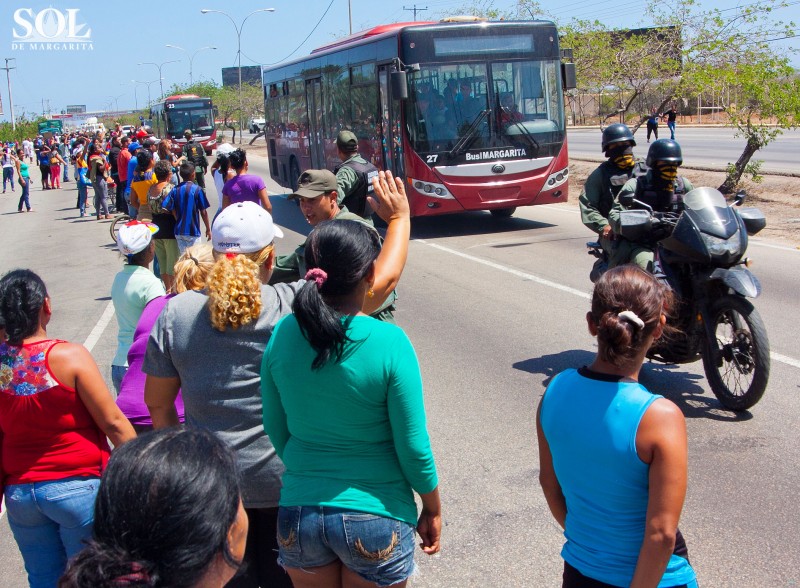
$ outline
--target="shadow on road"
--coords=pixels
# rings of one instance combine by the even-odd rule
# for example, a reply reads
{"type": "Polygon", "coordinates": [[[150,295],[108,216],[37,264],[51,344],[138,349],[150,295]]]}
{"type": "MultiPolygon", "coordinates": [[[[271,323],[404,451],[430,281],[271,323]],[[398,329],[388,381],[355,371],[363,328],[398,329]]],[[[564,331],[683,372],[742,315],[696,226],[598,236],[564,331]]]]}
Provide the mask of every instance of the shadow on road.
{"type": "MultiPolygon", "coordinates": [[[[653,393],[661,395],[675,403],[682,411],[686,418],[704,418],[712,420],[732,422],[746,421],[752,419],[752,414],[747,411],[737,413],[724,408],[715,397],[705,390],[699,383],[704,380],[703,376],[687,372],[682,366],[661,364],[649,362],[644,364],[640,374],[640,383],[653,393]]],[[[558,353],[545,355],[513,363],[512,368],[535,374],[542,374],[546,377],[541,382],[545,388],[556,374],[570,368],[577,368],[591,364],[595,357],[593,352],[586,350],[569,350],[558,353]]]]}
{"type": "Polygon", "coordinates": [[[270,198],[272,206],[272,214],[275,221],[278,225],[288,230],[308,236],[312,228],[305,219],[296,203],[283,198],[275,197],[270,198]]]}

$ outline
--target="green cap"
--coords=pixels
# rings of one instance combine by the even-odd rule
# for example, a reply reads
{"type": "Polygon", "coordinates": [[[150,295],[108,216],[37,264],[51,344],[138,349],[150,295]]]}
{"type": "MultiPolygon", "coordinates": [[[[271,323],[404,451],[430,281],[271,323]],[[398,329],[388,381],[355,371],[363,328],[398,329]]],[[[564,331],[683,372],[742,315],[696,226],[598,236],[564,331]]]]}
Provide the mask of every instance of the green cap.
{"type": "Polygon", "coordinates": [[[306,171],[299,177],[297,190],[289,196],[289,199],[299,198],[315,198],[326,193],[337,191],[338,187],[336,177],[332,172],[326,169],[320,170],[311,169],[306,171]]]}
{"type": "Polygon", "coordinates": [[[343,130],[338,133],[336,141],[338,147],[342,152],[349,153],[356,152],[358,149],[358,140],[356,136],[352,131],[347,130],[343,130]]]}

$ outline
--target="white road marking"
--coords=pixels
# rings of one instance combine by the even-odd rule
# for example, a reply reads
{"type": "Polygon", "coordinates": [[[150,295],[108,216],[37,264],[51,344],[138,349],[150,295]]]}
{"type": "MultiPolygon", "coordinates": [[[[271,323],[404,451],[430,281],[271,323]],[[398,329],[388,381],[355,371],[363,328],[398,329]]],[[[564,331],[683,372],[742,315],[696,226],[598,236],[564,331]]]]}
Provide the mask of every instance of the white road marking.
{"type": "Polygon", "coordinates": [[[96,324],[84,342],[84,346],[90,353],[99,340],[108,324],[114,316],[114,309],[113,302],[109,301],[104,311],[98,320],[96,324]]]}
{"type": "Polygon", "coordinates": [[[585,299],[590,300],[592,296],[587,292],[583,291],[545,279],[540,277],[471,255],[446,247],[420,239],[416,239],[415,242],[422,243],[434,248],[463,258],[510,274],[521,278],[530,281],[572,294],[585,299]]]}
{"type": "Polygon", "coordinates": [[[800,252],[800,247],[793,247],[774,244],[763,241],[750,238],[748,241],[751,244],[774,249],[793,252],[797,253],[800,252]]]}
{"type": "MultiPolygon", "coordinates": [[[[424,244],[436,249],[480,264],[521,278],[535,283],[553,288],[579,297],[584,299],[591,300],[591,295],[587,292],[583,291],[549,280],[494,262],[464,253],[435,243],[431,243],[425,240],[417,239],[413,242],[424,244]]],[[[775,352],[771,352],[771,360],[778,362],[800,369],[800,360],[775,352]]]]}

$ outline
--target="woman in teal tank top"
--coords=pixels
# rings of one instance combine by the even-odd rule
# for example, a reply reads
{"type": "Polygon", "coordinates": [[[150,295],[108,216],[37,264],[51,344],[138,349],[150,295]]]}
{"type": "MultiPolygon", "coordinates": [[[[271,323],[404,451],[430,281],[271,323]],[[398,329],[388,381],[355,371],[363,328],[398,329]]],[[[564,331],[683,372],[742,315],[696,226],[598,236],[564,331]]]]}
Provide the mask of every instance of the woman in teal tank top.
{"type": "Polygon", "coordinates": [[[22,191],[18,205],[18,212],[22,212],[24,205],[29,213],[31,211],[31,207],[29,199],[30,183],[28,164],[24,162],[24,151],[20,149],[17,151],[17,155],[14,160],[18,175],[18,181],[22,189],[22,191]]]}
{"type": "Polygon", "coordinates": [[[564,560],[563,588],[605,588],[624,587],[647,588],[697,587],[697,583],[678,524],[687,487],[687,435],[683,414],[671,401],[651,393],[637,381],[648,348],[665,330],[667,309],[673,307],[672,293],[650,274],[635,266],[627,265],[608,271],[596,284],[587,320],[590,333],[598,339],[598,353],[592,365],[559,373],[550,384],[539,406],[537,421],[540,461],[540,482],[552,514],[564,530],[566,541],[561,553],[564,560]]]}

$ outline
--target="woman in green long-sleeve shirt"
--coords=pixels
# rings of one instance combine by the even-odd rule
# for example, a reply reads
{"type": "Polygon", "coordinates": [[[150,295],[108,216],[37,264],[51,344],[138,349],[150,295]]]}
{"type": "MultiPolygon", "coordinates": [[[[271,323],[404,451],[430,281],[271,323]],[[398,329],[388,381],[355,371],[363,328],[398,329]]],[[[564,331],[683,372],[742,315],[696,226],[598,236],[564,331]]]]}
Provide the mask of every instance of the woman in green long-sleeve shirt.
{"type": "Polygon", "coordinates": [[[380,585],[403,586],[414,568],[414,526],[421,537],[425,553],[438,553],[441,522],[437,475],[426,426],[419,365],[411,343],[400,327],[375,320],[359,311],[365,296],[370,296],[375,260],[381,247],[374,232],[355,221],[335,220],[320,224],[311,235],[306,249],[308,280],[294,300],[294,314],[286,317],[276,326],[265,353],[261,371],[265,429],[286,467],[281,494],[278,527],[281,560],[296,588],[308,586],[363,586],[365,581],[380,585]],[[422,497],[423,511],[417,519],[414,490],[422,497]]]}

